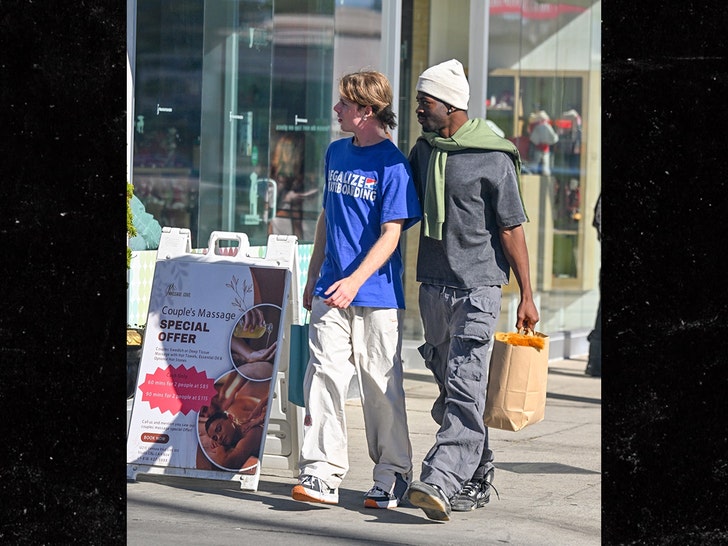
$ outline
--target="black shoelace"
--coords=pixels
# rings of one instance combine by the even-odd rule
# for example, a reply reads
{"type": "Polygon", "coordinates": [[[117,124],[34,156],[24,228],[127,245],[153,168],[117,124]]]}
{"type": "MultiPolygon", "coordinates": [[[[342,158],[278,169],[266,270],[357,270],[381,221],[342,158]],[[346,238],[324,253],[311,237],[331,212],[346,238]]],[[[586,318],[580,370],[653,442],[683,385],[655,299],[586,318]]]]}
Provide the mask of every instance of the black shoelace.
{"type": "Polygon", "coordinates": [[[498,499],[499,501],[500,499],[499,494],[497,490],[493,485],[492,483],[485,481],[484,480],[483,485],[490,488],[495,492],[498,499]]]}

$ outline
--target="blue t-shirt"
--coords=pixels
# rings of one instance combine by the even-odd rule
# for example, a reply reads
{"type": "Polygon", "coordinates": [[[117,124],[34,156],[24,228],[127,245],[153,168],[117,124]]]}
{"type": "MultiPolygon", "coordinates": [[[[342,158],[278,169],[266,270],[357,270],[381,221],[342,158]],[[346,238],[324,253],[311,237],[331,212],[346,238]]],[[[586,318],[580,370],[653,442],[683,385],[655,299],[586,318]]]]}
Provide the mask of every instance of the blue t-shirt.
{"type": "MultiPolygon", "coordinates": [[[[325,158],[325,181],[323,195],[323,203],[327,227],[325,257],[314,293],[325,298],[324,291],[334,283],[355,271],[381,234],[381,223],[403,219],[405,231],[421,219],[421,209],[413,183],[411,169],[405,156],[389,139],[368,147],[354,146],[352,137],[333,141],[328,147],[325,158]]],[[[369,307],[406,308],[402,282],[402,256],[398,245],[388,261],[361,286],[351,305],[369,307]]]]}

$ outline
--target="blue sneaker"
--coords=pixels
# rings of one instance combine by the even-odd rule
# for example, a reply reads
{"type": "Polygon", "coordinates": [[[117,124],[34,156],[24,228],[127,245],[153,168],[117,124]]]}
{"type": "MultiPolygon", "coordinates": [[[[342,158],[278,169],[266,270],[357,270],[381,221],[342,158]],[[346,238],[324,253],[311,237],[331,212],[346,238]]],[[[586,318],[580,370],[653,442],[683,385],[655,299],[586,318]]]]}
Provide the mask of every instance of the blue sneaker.
{"type": "Polygon", "coordinates": [[[365,497],[364,506],[368,508],[375,508],[382,509],[395,508],[400,505],[408,487],[408,483],[404,477],[399,473],[395,473],[395,483],[391,493],[375,485],[366,493],[365,497]]]}

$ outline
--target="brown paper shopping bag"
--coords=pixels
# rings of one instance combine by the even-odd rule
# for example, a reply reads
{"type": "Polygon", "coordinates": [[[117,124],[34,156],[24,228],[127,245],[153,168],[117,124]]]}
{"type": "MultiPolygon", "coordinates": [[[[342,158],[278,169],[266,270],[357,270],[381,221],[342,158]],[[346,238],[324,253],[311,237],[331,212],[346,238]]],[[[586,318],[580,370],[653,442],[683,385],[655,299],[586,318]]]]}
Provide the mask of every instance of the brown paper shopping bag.
{"type": "Polygon", "coordinates": [[[517,333],[496,332],[490,364],[484,420],[486,426],[509,431],[517,431],[527,426],[543,420],[545,411],[548,364],[548,336],[538,332],[521,330],[517,333]]]}

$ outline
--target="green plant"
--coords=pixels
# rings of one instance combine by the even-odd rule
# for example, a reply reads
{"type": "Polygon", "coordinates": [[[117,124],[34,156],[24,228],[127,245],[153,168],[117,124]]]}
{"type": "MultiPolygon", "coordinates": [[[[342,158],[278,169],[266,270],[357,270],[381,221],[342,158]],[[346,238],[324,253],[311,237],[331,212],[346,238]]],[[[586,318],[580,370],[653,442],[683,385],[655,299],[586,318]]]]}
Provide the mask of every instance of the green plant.
{"type": "MultiPolygon", "coordinates": [[[[134,186],[130,183],[127,183],[127,237],[129,238],[133,237],[137,235],[137,231],[133,224],[133,217],[130,203],[133,195],[134,186]]],[[[131,257],[131,249],[127,244],[127,269],[131,268],[130,267],[131,257]]]]}

